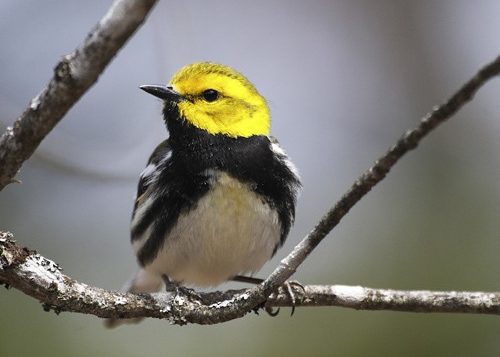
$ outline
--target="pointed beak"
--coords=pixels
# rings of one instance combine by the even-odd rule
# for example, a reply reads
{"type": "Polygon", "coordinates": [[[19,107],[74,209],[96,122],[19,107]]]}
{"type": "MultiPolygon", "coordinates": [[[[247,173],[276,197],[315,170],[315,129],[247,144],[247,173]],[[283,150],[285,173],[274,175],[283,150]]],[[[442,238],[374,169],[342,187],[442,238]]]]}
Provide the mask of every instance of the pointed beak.
{"type": "Polygon", "coordinates": [[[158,85],[141,85],[139,88],[150,94],[151,94],[165,101],[175,103],[179,102],[183,97],[170,86],[158,85]]]}

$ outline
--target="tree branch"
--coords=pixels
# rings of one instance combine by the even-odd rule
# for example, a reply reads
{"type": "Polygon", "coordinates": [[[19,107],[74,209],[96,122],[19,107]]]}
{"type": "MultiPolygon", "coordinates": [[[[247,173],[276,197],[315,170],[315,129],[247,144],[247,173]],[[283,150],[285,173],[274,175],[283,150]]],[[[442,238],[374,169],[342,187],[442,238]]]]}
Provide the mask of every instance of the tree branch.
{"type": "MultiPolygon", "coordinates": [[[[468,102],[482,85],[500,72],[500,56],[482,69],[443,105],[436,108],[422,119],[416,128],[408,131],[369,169],[357,179],[349,190],[333,208],[329,210],[308,236],[303,239],[263,283],[247,290],[207,294],[166,294],[136,295],[111,293],[101,289],[87,286],[61,274],[55,264],[27,250],[19,248],[13,253],[4,247],[0,259],[12,262],[3,266],[0,277],[4,282],[17,288],[59,311],[65,310],[91,313],[103,317],[168,317],[173,323],[219,323],[240,317],[266,302],[270,295],[292,275],[297,268],[326,235],[334,228],[351,208],[378,183],[382,180],[396,162],[408,151],[415,148],[422,138],[447,119],[468,102]],[[56,267],[52,269],[53,276],[43,271],[36,275],[30,267],[38,268],[40,266],[56,267]],[[38,281],[29,277],[39,277],[44,279],[38,281]],[[5,257],[21,257],[14,260],[5,257]],[[217,298],[211,301],[208,297],[217,298]],[[163,315],[157,311],[164,311],[163,315]]],[[[424,301],[435,300],[431,297],[436,293],[409,292],[406,300],[419,309],[429,304],[424,301]],[[415,300],[422,301],[419,305],[415,300]]],[[[488,299],[496,300],[496,295],[489,293],[478,293],[480,297],[474,300],[475,293],[461,293],[464,297],[468,297],[462,305],[467,306],[471,301],[479,301],[480,306],[487,306],[488,299]]],[[[399,310],[403,300],[398,292],[385,291],[389,295],[397,298],[390,304],[382,299],[382,304],[372,304],[380,308],[391,308],[399,310]]],[[[448,293],[452,300],[460,293],[448,293]]],[[[484,307],[467,311],[483,312],[484,307]]],[[[384,291],[374,290],[383,296],[384,291]]],[[[360,304],[359,309],[367,305],[360,304]]],[[[345,301],[356,301],[350,298],[345,301]]],[[[441,306],[449,306],[445,302],[441,306]]]]}
{"type": "MultiPolygon", "coordinates": [[[[415,148],[423,137],[451,116],[467,102],[468,102],[482,85],[500,72],[500,56],[497,59],[483,68],[449,100],[424,117],[416,128],[408,131],[369,169],[357,179],[351,188],[331,210],[325,215],[308,236],[303,239],[263,283],[247,290],[222,293],[200,294],[193,293],[137,295],[112,293],[80,283],[62,274],[54,263],[26,249],[22,249],[14,245],[11,240],[4,238],[0,259],[2,266],[0,277],[4,283],[14,286],[59,311],[73,311],[90,313],[103,317],[155,317],[168,318],[174,323],[179,324],[189,322],[210,324],[223,322],[243,316],[250,311],[264,304],[268,298],[278,304],[280,300],[273,300],[268,297],[290,277],[309,254],[340,221],[354,205],[378,183],[382,180],[396,162],[407,152],[415,148]],[[49,267],[49,273],[39,267],[49,267]]],[[[445,311],[450,306],[449,302],[457,299],[457,294],[464,298],[459,306],[473,306],[474,301],[478,307],[464,309],[468,312],[483,312],[491,305],[496,314],[497,295],[490,293],[447,293],[401,292],[386,290],[372,290],[361,288],[372,299],[365,300],[360,293],[355,297],[351,296],[346,299],[346,307],[350,302],[363,301],[356,308],[374,306],[378,309],[387,308],[399,310],[406,306],[412,306],[414,310],[423,311],[437,301],[441,301],[438,311],[445,311]],[[373,300],[373,296],[382,296],[382,300],[373,300]],[[384,297],[393,297],[387,301],[384,297]]],[[[321,287],[321,291],[328,290],[334,287],[321,287]]],[[[335,295],[331,301],[335,301],[339,295],[335,295]]]]}
{"type": "Polygon", "coordinates": [[[66,113],[95,82],[108,64],[130,37],[143,22],[157,0],[117,0],[112,5],[108,12],[88,35],[81,46],[69,55],[64,56],[55,68],[53,77],[39,95],[32,99],[28,107],[24,112],[14,123],[13,128],[8,128],[0,138],[0,190],[10,183],[15,182],[15,177],[24,161],[30,157],[44,138],[50,132],[66,113]]]}
{"type": "MultiPolygon", "coordinates": [[[[103,317],[153,317],[166,318],[177,324],[192,323],[211,324],[227,321],[242,316],[267,302],[268,306],[290,306],[291,300],[283,291],[277,290],[296,270],[305,259],[357,202],[385,177],[388,172],[403,155],[416,147],[425,136],[440,124],[449,118],[468,102],[482,85],[500,72],[500,57],[482,69],[444,104],[436,108],[422,119],[417,127],[405,133],[375,164],[356,180],[351,188],[279,265],[263,283],[250,289],[210,293],[198,293],[182,289],[174,293],[136,295],[115,293],[80,283],[63,274],[56,264],[28,249],[17,246],[8,235],[0,232],[0,279],[4,284],[12,286],[40,300],[46,307],[59,311],[71,311],[88,313],[103,317]]],[[[15,175],[25,160],[29,158],[41,141],[69,109],[97,79],[101,72],[128,38],[143,21],[155,1],[117,0],[106,15],[77,50],[64,58],[56,67],[54,76],[45,89],[32,100],[29,107],[14,124],[0,139],[0,190],[15,179],[15,175]]],[[[323,304],[364,309],[389,309],[409,311],[432,311],[498,313],[499,297],[497,293],[435,292],[413,291],[407,292],[356,287],[328,286],[306,286],[304,290],[296,289],[297,306],[323,304]]]]}
{"type": "Polygon", "coordinates": [[[478,89],[491,79],[500,73],[500,56],[484,67],[471,79],[466,83],[447,101],[442,105],[434,107],[432,112],[424,116],[417,127],[408,131],[382,156],[366,171],[357,179],[351,187],[333,207],[327,212],[313,229],[293,250],[289,255],[282,260],[280,264],[266,280],[263,284],[265,293],[269,293],[281,285],[290,277],[313,250],[328,234],[360,199],[366,195],[372,188],[382,180],[401,157],[409,151],[415,149],[423,138],[439,125],[448,119],[473,98],[478,89]]]}
{"type": "MultiPolygon", "coordinates": [[[[416,290],[411,291],[403,290],[379,289],[357,286],[333,285],[329,286],[319,285],[307,285],[301,294],[301,289],[294,288],[295,299],[297,300],[296,306],[335,306],[363,310],[387,310],[407,312],[448,313],[500,314],[500,293],[493,292],[438,291],[416,290]]],[[[265,304],[270,307],[293,306],[290,296],[284,289],[280,289],[278,294],[272,294],[265,304]]]]}
{"type": "MultiPolygon", "coordinates": [[[[182,289],[178,291],[152,294],[133,294],[112,292],[83,284],[63,274],[61,268],[53,262],[28,249],[20,247],[13,241],[11,233],[0,233],[0,280],[42,301],[46,310],[80,312],[108,318],[120,318],[153,317],[167,319],[170,323],[183,325],[187,323],[212,324],[219,322],[221,312],[247,298],[247,290],[236,290],[208,293],[197,293],[188,289],[182,289]]],[[[268,298],[265,307],[318,306],[336,306],[364,310],[388,310],[412,312],[440,312],[500,314],[500,293],[467,292],[402,291],[338,285],[329,286],[313,285],[301,288],[292,284],[295,303],[286,289],[282,288],[268,298]]]]}

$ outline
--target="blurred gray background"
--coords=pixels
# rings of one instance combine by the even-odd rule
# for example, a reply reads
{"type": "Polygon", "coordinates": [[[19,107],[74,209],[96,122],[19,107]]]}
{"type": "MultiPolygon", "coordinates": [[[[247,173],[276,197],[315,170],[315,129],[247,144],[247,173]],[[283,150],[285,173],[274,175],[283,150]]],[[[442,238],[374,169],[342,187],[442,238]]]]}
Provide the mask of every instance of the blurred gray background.
{"type": "MultiPolygon", "coordinates": [[[[264,277],[313,226],[318,219],[367,167],[426,112],[446,99],[481,66],[500,54],[500,1],[449,1],[206,1],[162,1],[89,92],[73,108],[20,171],[21,185],[11,185],[0,193],[0,228],[13,231],[19,243],[31,247],[60,264],[67,274],[86,283],[117,290],[137,267],[129,245],[128,227],[137,178],[154,146],[168,135],[160,117],[160,103],[139,90],[137,85],[166,82],[179,67],[195,61],[211,60],[230,65],[243,72],[269,101],[273,119],[272,130],[301,170],[304,188],[298,207],[296,224],[284,248],[258,275],[264,277]]],[[[345,284],[404,289],[479,290],[496,291],[500,290],[500,220],[497,215],[500,208],[500,81],[495,80],[480,91],[475,100],[401,161],[384,181],[365,197],[306,261],[293,278],[308,284],[345,284]]],[[[0,290],[0,356],[92,356],[183,355],[187,356],[254,355],[393,355],[488,356],[500,354],[500,317],[355,311],[338,308],[299,308],[291,319],[287,308],[276,318],[251,315],[219,326],[170,326],[164,321],[152,320],[108,332],[97,317],[76,314],[44,312],[38,302],[15,290],[0,290]]],[[[109,7],[110,1],[27,1],[0,0],[0,128],[10,125],[49,80],[59,58],[74,49],[109,7]]]]}

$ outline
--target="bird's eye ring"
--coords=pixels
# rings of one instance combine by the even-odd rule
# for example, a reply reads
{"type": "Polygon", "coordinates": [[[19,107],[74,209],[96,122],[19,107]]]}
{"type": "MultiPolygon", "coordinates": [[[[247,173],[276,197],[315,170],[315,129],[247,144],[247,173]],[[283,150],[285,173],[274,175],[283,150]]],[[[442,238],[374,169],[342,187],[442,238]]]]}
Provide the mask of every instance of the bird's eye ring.
{"type": "Polygon", "coordinates": [[[208,102],[212,102],[218,99],[219,97],[219,92],[213,89],[208,89],[204,91],[203,90],[202,95],[203,99],[208,102]]]}

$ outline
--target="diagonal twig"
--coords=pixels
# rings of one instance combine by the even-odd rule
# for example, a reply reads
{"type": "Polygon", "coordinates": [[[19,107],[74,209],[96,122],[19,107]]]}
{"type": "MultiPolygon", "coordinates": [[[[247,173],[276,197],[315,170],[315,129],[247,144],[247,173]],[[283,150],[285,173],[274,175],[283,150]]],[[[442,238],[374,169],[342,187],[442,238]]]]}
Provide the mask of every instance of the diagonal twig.
{"type": "MultiPolygon", "coordinates": [[[[92,314],[103,317],[132,317],[151,316],[170,319],[174,323],[180,324],[190,322],[213,324],[230,320],[244,315],[267,301],[268,306],[285,306],[291,302],[277,289],[289,278],[312,251],[340,221],[356,203],[384,178],[389,171],[404,154],[415,148],[424,137],[440,124],[449,118],[471,99],[480,87],[500,72],[500,56],[482,69],[446,102],[421,119],[417,127],[405,133],[375,164],[356,180],[351,188],[279,265],[263,283],[247,290],[209,293],[177,294],[145,294],[139,295],[114,293],[80,283],[62,274],[58,266],[34,252],[18,246],[5,234],[0,237],[0,281],[42,301],[47,307],[60,311],[72,311],[92,314]]],[[[45,89],[31,101],[30,106],[0,138],[0,190],[15,179],[15,175],[24,161],[28,159],[43,139],[70,108],[97,79],[99,75],[123,44],[144,20],[155,1],[117,0],[105,16],[77,50],[64,58],[56,67],[54,76],[45,89]]],[[[410,311],[433,311],[491,313],[499,314],[499,295],[495,293],[400,291],[350,287],[306,286],[302,297],[298,291],[297,305],[312,305],[320,301],[337,306],[373,309],[388,309],[410,311]]]]}
{"type": "MultiPolygon", "coordinates": [[[[314,228],[292,251],[263,283],[245,291],[233,291],[210,296],[224,296],[224,300],[217,303],[203,298],[206,294],[194,294],[195,298],[180,295],[183,304],[194,301],[189,307],[178,312],[176,299],[171,297],[161,306],[162,311],[168,311],[176,317],[171,322],[178,323],[192,322],[215,324],[240,317],[268,300],[272,304],[271,294],[293,274],[297,268],[311,252],[341,220],[354,205],[378,183],[382,180],[396,162],[408,151],[414,149],[427,134],[451,116],[470,100],[481,86],[500,72],[500,56],[483,68],[445,103],[437,107],[422,119],[417,127],[406,132],[375,164],[359,177],[348,191],[314,228]]],[[[99,316],[116,317],[107,307],[102,305],[102,296],[93,294],[95,290],[109,294],[109,292],[81,284],[74,288],[75,281],[68,277],[59,281],[55,280],[44,289],[37,286],[29,276],[40,276],[28,270],[27,274],[20,274],[18,267],[25,264],[11,264],[8,268],[4,268],[0,277],[4,283],[9,284],[59,310],[79,311],[99,316]],[[15,273],[6,276],[3,272],[15,273]],[[82,299],[86,302],[83,306],[82,299]],[[88,308],[90,303],[92,309],[88,308]]],[[[123,304],[124,299],[132,294],[111,295],[119,300],[113,300],[115,307],[123,305],[119,310],[119,316],[128,317],[151,316],[162,317],[147,311],[157,305],[158,295],[143,295],[139,297],[149,299],[152,305],[145,304],[140,310],[134,305],[123,304]],[[122,308],[127,305],[129,309],[122,308]]],[[[492,293],[479,293],[479,304],[489,305],[488,298],[496,302],[497,295],[492,293]]],[[[377,305],[381,308],[400,310],[396,300],[393,305],[377,305]]],[[[467,297],[475,300],[474,293],[463,293],[467,297]]],[[[414,292],[413,299],[418,298],[418,292],[414,292]]],[[[452,301],[455,292],[450,292],[452,301]]],[[[483,312],[482,307],[475,312],[483,312]]],[[[43,258],[37,255],[38,259],[43,258]]]]}
{"type": "MultiPolygon", "coordinates": [[[[114,293],[82,284],[62,274],[57,266],[39,255],[15,245],[5,234],[0,243],[0,280],[38,299],[58,311],[73,311],[92,314],[103,317],[153,317],[168,318],[174,323],[181,324],[189,322],[211,324],[227,321],[244,315],[267,301],[268,306],[287,306],[282,293],[270,294],[294,273],[297,268],[311,252],[370,189],[382,180],[396,162],[408,151],[414,149],[427,134],[451,116],[470,100],[481,86],[500,72],[500,56],[482,69],[444,104],[436,108],[422,119],[417,127],[406,132],[374,165],[358,178],[349,190],[280,264],[262,284],[247,290],[187,295],[151,294],[138,295],[114,293]]],[[[385,309],[403,311],[500,313],[499,293],[401,291],[348,287],[320,287],[305,286],[304,295],[297,298],[297,305],[319,302],[361,309],[385,309]]]]}
{"type": "Polygon", "coordinates": [[[54,70],[54,75],[48,84],[39,95],[32,99],[28,107],[14,123],[13,127],[9,127],[0,138],[0,190],[10,183],[15,182],[15,177],[22,165],[33,153],[41,142],[67,112],[96,81],[105,68],[120,49],[143,22],[157,0],[117,0],[112,5],[110,9],[76,50],[70,54],[63,57],[54,70]]]}
{"type": "Polygon", "coordinates": [[[415,128],[407,131],[397,142],[366,171],[357,179],[351,187],[333,207],[327,212],[313,229],[293,250],[288,256],[283,259],[279,265],[263,283],[265,292],[269,293],[285,282],[290,277],[313,250],[328,234],[360,199],[366,195],[372,188],[382,180],[401,157],[411,150],[415,149],[423,138],[439,125],[448,119],[473,98],[478,89],[491,79],[500,74],[500,56],[482,68],[447,101],[442,105],[434,107],[433,111],[424,116],[415,128]]]}

